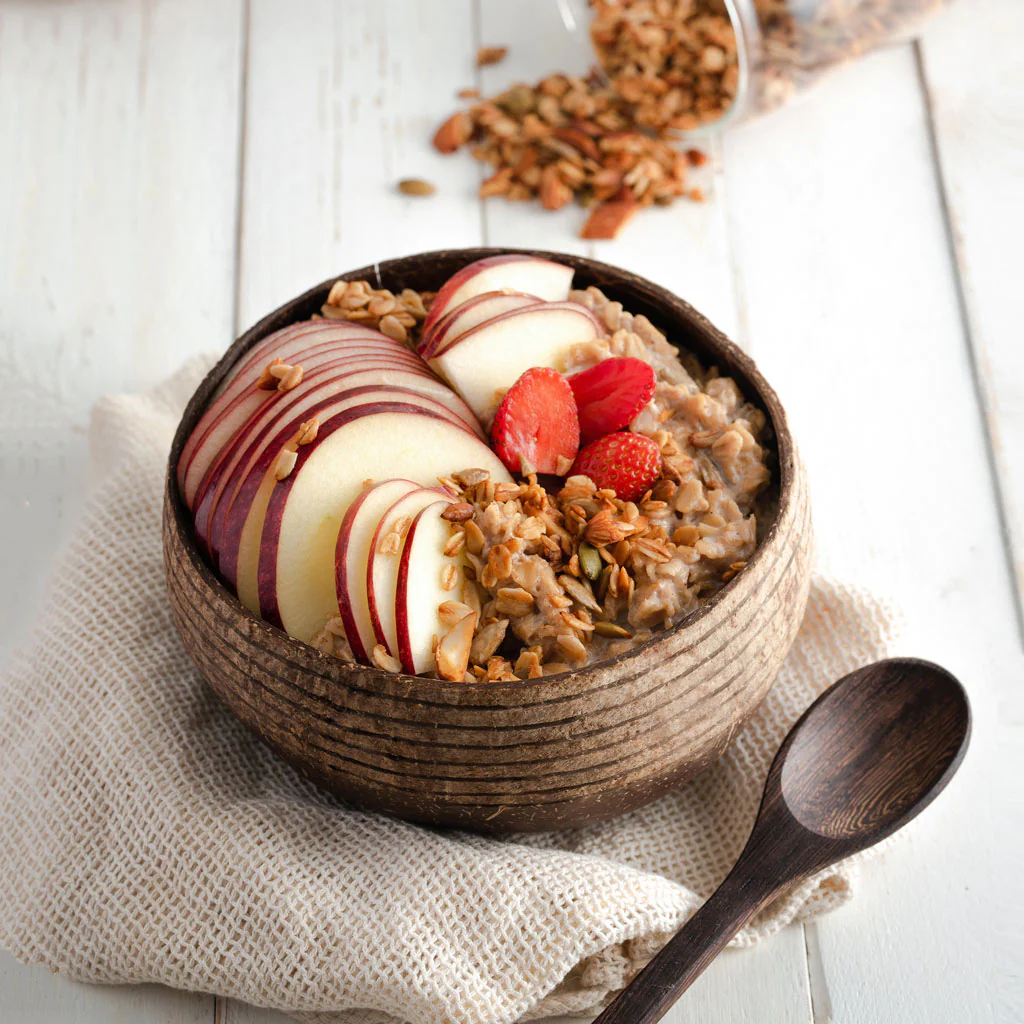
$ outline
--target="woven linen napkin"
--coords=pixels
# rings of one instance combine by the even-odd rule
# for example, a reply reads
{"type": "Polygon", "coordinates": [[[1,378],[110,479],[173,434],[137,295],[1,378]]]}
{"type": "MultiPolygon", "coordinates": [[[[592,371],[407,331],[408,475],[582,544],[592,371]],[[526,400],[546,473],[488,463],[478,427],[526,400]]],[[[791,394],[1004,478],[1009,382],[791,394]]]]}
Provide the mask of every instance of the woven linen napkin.
{"type": "MultiPolygon", "coordinates": [[[[655,803],[610,822],[563,833],[493,838],[425,828],[348,808],[297,775],[231,717],[191,665],[172,623],[161,564],[160,518],[165,462],[179,413],[210,361],[197,359],[148,395],[104,398],[94,410],[90,436],[96,480],[73,541],[56,569],[39,622],[0,680],[0,943],[20,958],[90,982],[151,982],[234,997],[325,1024],[494,1024],[597,1009],[641,967],[724,877],[748,835],[770,760],[790,725],[820,690],[850,669],[884,656],[892,639],[891,611],[863,593],[820,577],[814,581],[804,626],[770,695],[721,761],[702,776],[655,803]]],[[[852,879],[848,863],[805,884],[774,904],[737,937],[741,947],[850,900],[852,879]]]]}

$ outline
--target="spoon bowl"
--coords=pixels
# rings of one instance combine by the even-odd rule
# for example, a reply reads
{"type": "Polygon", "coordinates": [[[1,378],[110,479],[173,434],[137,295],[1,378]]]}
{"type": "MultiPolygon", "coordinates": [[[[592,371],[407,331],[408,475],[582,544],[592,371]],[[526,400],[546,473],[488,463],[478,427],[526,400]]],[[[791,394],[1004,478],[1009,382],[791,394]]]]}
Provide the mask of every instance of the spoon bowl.
{"type": "Polygon", "coordinates": [[[911,820],[938,795],[958,768],[967,750],[971,720],[969,701],[961,684],[947,671],[927,661],[905,658],[884,660],[846,675],[819,697],[792,728],[770,767],[755,826],[732,872],[698,911],[593,1024],[654,1024],[737,933],[759,911],[787,889],[835,863],[882,841],[911,820]]]}
{"type": "Polygon", "coordinates": [[[963,687],[949,672],[934,664],[914,659],[893,659],[852,672],[827,691],[800,719],[781,748],[767,784],[800,826],[817,835],[849,845],[849,854],[876,843],[893,833],[932,801],[956,769],[967,742],[970,725],[969,704],[963,687]]]}

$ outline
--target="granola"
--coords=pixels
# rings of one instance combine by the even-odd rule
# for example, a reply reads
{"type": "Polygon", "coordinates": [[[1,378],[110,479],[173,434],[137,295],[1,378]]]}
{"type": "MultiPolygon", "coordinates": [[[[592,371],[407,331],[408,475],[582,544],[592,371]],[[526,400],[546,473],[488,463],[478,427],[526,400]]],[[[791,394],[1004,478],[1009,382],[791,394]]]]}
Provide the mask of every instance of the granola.
{"type": "MultiPolygon", "coordinates": [[[[740,80],[740,58],[736,34],[723,0],[590,0],[594,14],[590,28],[594,50],[613,87],[633,105],[637,124],[659,131],[670,129],[687,131],[721,118],[737,99],[740,80]]],[[[940,7],[946,0],[816,0],[798,3],[793,0],[748,0],[754,38],[748,48],[751,59],[751,107],[755,112],[773,109],[828,70],[907,33],[924,17],[940,7]]]]}
{"type": "MultiPolygon", "coordinates": [[[[624,501],[584,476],[539,479],[532,473],[519,483],[496,482],[482,469],[468,469],[440,481],[455,498],[442,515],[450,531],[444,555],[462,554],[465,564],[463,580],[448,566],[440,583],[447,596],[437,611],[444,631],[433,643],[438,675],[444,679],[487,682],[531,679],[568,671],[624,652],[649,640],[656,631],[679,623],[743,570],[758,545],[758,516],[770,481],[768,424],[764,412],[746,402],[735,382],[676,349],[645,316],[632,314],[595,287],[570,292],[569,299],[588,308],[605,328],[605,336],[572,349],[564,373],[578,373],[611,356],[632,356],[651,364],[656,376],[654,396],[629,427],[655,440],[661,452],[661,476],[638,501],[624,501]]],[[[397,295],[364,282],[337,282],[324,308],[325,315],[367,322],[401,316],[412,340],[433,297],[407,289],[397,295]]],[[[320,650],[353,660],[339,620],[332,620],[313,641],[320,650]]],[[[401,671],[397,661],[382,648],[373,652],[373,663],[386,671],[401,671]]],[[[398,553],[402,523],[380,541],[398,553]]]]}
{"type": "Polygon", "coordinates": [[[420,292],[407,288],[396,295],[388,289],[374,287],[365,280],[352,281],[338,280],[332,287],[321,309],[321,316],[327,319],[340,319],[358,322],[412,346],[421,328],[436,292],[420,292]]]}
{"type": "Polygon", "coordinates": [[[643,358],[655,368],[658,381],[654,398],[630,427],[657,440],[663,457],[662,476],[639,502],[625,502],[579,475],[549,489],[533,474],[520,484],[497,485],[479,470],[455,475],[460,510],[449,517],[454,535],[463,535],[468,569],[461,606],[480,610],[465,679],[491,681],[534,678],[569,670],[623,652],[649,640],[654,632],[682,621],[744,568],[758,544],[756,508],[770,480],[766,416],[744,400],[734,380],[702,369],[693,357],[683,357],[644,316],[634,316],[593,287],[569,296],[592,309],[610,329],[605,340],[574,353],[574,371],[616,354],[643,358]]]}
{"type": "Polygon", "coordinates": [[[491,165],[495,172],[480,185],[480,197],[500,196],[513,202],[539,198],[545,209],[558,210],[575,200],[592,211],[581,235],[587,238],[612,238],[637,209],[657,204],[666,206],[681,197],[702,201],[704,193],[688,184],[689,169],[703,162],[674,148],[668,140],[644,130],[635,117],[635,106],[593,73],[586,78],[554,73],[533,86],[519,84],[450,117],[436,132],[433,145],[442,153],[451,153],[470,142],[473,157],[491,165]]]}

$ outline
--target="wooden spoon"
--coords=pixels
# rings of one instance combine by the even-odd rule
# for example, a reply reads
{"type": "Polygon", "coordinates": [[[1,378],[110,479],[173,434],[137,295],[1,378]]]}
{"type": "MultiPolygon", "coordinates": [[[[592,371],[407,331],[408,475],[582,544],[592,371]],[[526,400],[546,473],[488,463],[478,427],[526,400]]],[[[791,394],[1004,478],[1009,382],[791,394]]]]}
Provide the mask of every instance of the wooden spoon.
{"type": "Polygon", "coordinates": [[[893,834],[926,807],[947,784],[966,754],[971,718],[968,697],[959,682],[940,666],[916,659],[888,659],[858,670],[842,678],[816,700],[793,727],[771,765],[755,826],[734,868],[714,894],[593,1024],[649,1024],[658,1021],[733,937],[760,910],[793,885],[893,834]]]}

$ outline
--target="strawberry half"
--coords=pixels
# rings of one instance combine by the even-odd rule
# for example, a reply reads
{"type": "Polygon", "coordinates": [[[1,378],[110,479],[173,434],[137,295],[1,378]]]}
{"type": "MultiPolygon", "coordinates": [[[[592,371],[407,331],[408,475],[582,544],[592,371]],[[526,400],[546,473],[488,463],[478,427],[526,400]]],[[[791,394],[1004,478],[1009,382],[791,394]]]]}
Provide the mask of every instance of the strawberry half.
{"type": "Polygon", "coordinates": [[[565,476],[578,452],[580,433],[575,400],[569,382],[554,369],[540,367],[527,370],[506,393],[496,411],[491,433],[493,450],[511,472],[528,475],[530,471],[565,476]]]}
{"type": "Polygon", "coordinates": [[[646,435],[625,431],[607,435],[589,444],[580,451],[571,470],[571,475],[584,475],[590,478],[599,489],[607,488],[614,490],[617,497],[624,501],[635,501],[644,495],[659,477],[661,469],[661,454],[658,444],[646,435]]]}
{"type": "Polygon", "coordinates": [[[579,415],[581,438],[584,444],[628,426],[654,395],[656,383],[655,372],[650,365],[639,359],[631,357],[611,357],[568,378],[575,397],[579,415]]]}

